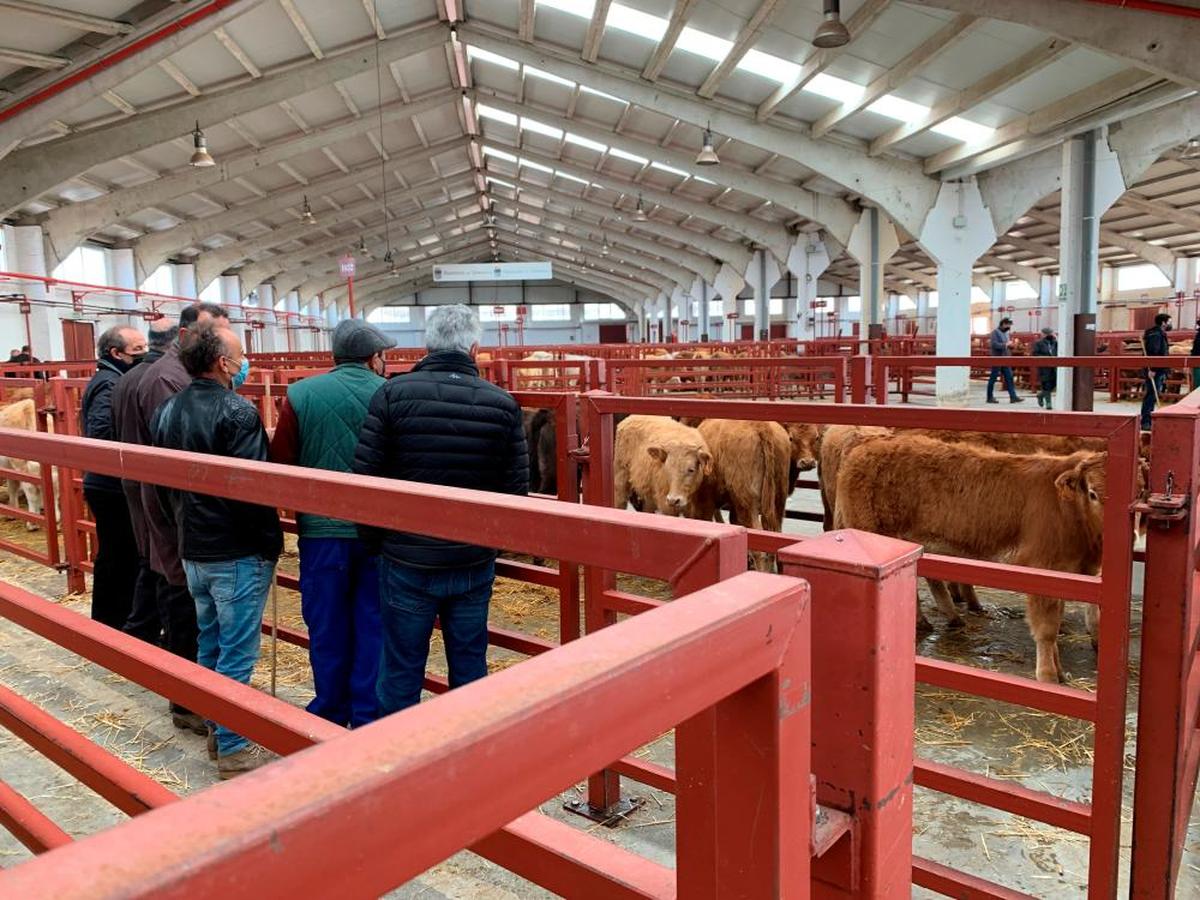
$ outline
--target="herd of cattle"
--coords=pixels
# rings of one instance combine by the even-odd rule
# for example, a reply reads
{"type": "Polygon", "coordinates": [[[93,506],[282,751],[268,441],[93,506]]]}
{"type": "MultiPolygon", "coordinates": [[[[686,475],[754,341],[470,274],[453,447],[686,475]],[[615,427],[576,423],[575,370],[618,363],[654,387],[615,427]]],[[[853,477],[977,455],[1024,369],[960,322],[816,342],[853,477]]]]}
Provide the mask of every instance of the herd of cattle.
{"type": "MultiPolygon", "coordinates": [[[[749,528],[782,532],[786,506],[801,472],[817,468],[825,529],[852,528],[914,541],[934,553],[1086,575],[1097,575],[1101,562],[1107,459],[1103,440],[1069,437],[801,424],[717,419],[682,419],[638,415],[617,417],[614,457],[614,504],[619,508],[712,521],[729,521],[749,528]]],[[[1036,674],[1044,682],[1064,678],[1056,643],[1065,605],[1057,598],[1029,594],[1028,621],[1037,649],[1036,674]]],[[[552,411],[526,411],[526,429],[530,447],[531,491],[556,495],[558,455],[552,411]]],[[[972,585],[947,584],[929,579],[930,592],[951,629],[964,625],[956,600],[981,613],[972,585]]],[[[21,398],[0,408],[0,427],[37,430],[34,399],[21,398]]],[[[10,506],[22,495],[31,513],[41,514],[43,502],[41,482],[7,479],[10,506]]],[[[42,477],[39,463],[0,457],[0,467],[34,479],[42,477]]],[[[1094,645],[1099,612],[1087,603],[1087,623],[1094,645]]],[[[766,553],[754,553],[753,564],[763,570],[771,565],[766,553]]],[[[928,621],[919,613],[918,628],[930,629],[928,621]]]]}
{"type": "MultiPolygon", "coordinates": [[[[636,415],[621,418],[616,427],[614,459],[614,505],[646,512],[724,522],[722,511],[728,511],[730,523],[781,532],[787,503],[800,471],[817,467],[826,529],[853,528],[913,541],[932,553],[1096,576],[1101,564],[1107,457],[1102,440],[1070,437],[800,424],[714,419],[695,420],[636,415]]],[[[1031,593],[1028,598],[1028,622],[1036,647],[1038,680],[1053,682],[1064,680],[1057,642],[1064,611],[1063,600],[1031,593]]],[[[547,410],[528,414],[534,490],[555,492],[554,426],[547,410]]],[[[930,593],[952,629],[964,625],[954,599],[976,612],[983,612],[971,585],[950,585],[929,579],[930,593]]],[[[1086,604],[1086,621],[1095,646],[1098,621],[1097,607],[1086,604]]],[[[769,566],[767,554],[755,553],[752,558],[756,569],[769,566]]],[[[918,628],[929,630],[929,622],[919,613],[918,628]]]]}

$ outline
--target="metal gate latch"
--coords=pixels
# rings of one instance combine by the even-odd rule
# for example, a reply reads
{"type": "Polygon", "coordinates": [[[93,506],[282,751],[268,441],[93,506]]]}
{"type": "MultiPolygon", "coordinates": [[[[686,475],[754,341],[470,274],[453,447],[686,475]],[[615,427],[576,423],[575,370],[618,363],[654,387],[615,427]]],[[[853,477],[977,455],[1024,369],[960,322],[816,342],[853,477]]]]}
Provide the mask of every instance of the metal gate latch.
{"type": "Polygon", "coordinates": [[[1145,500],[1136,502],[1133,507],[1134,512],[1145,516],[1148,520],[1161,523],[1165,527],[1186,520],[1191,502],[1187,493],[1174,493],[1174,471],[1168,471],[1164,493],[1150,493],[1145,500]]]}

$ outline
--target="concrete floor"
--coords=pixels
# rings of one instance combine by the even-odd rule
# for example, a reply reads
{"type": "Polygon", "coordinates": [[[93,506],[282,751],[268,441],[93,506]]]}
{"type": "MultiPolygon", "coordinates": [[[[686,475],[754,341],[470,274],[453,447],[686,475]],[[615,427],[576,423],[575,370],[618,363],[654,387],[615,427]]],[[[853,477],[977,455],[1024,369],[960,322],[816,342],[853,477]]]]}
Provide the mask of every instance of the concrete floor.
{"type": "MultiPolygon", "coordinates": [[[[178,732],[171,725],[165,701],[6,622],[0,621],[0,680],[175,791],[185,795],[214,783],[215,773],[200,738],[178,732]]],[[[920,689],[917,702],[916,743],[918,755],[1084,801],[1089,795],[1090,728],[1073,721],[980,701],[942,691],[920,689]]],[[[1088,843],[1074,835],[918,788],[915,801],[914,851],[1039,897],[1082,897],[1088,843]]],[[[922,602],[935,631],[918,642],[918,652],[1002,671],[1030,675],[1034,656],[1019,595],[981,590],[986,616],[968,616],[967,629],[950,633],[922,587],[922,602]]],[[[117,824],[124,816],[6,733],[0,733],[0,771],[5,779],[75,837],[117,824]]],[[[665,864],[672,864],[674,847],[674,798],[623,780],[625,794],[644,798],[646,803],[617,828],[597,827],[563,811],[562,802],[582,795],[580,785],[541,805],[542,811],[665,864]]],[[[402,898],[538,898],[552,895],[471,854],[462,852],[389,895],[402,898]]],[[[86,612],[84,599],[65,597],[61,575],[17,560],[0,557],[0,577],[86,612]]],[[[1094,658],[1083,628],[1081,610],[1068,612],[1068,633],[1061,638],[1065,666],[1081,687],[1094,681],[1094,658]]],[[[301,706],[312,694],[302,652],[282,649],[280,695],[301,706]]],[[[1200,897],[1200,804],[1192,816],[1177,897],[1200,897]]],[[[553,602],[513,611],[512,604],[493,604],[496,623],[542,633],[553,624],[553,602]]],[[[638,751],[639,756],[666,765],[673,764],[673,740],[670,733],[638,751]]],[[[10,836],[0,833],[0,866],[13,866],[29,856],[10,836]]],[[[812,511],[820,509],[816,491],[796,491],[791,507],[812,511]]],[[[1136,694],[1132,689],[1128,717],[1128,753],[1133,754],[1136,723],[1136,694]]],[[[1140,632],[1140,577],[1135,584],[1134,654],[1140,632]]],[[[792,521],[787,531],[815,534],[820,525],[792,521]]],[[[493,651],[493,666],[509,665],[515,657],[503,651],[493,651]]],[[[1126,808],[1123,877],[1127,877],[1129,816],[1126,808]]],[[[430,669],[442,670],[441,648],[434,647],[430,669]]],[[[1132,793],[1131,770],[1126,769],[1126,806],[1132,793]]],[[[1098,402],[1097,411],[1132,412],[1131,404],[1108,410],[1098,402]]],[[[265,665],[259,667],[255,684],[267,685],[265,665]]],[[[283,621],[294,621],[295,606],[288,606],[283,621]]],[[[984,408],[1002,415],[1010,406],[984,408]]],[[[913,897],[937,896],[916,888],[913,897]]]]}

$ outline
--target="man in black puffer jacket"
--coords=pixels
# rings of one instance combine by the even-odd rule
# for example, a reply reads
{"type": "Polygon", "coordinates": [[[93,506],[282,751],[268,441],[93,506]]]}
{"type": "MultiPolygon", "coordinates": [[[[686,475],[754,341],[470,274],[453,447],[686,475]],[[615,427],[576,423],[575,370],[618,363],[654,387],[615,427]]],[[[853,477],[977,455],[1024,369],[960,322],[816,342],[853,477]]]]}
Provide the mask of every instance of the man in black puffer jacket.
{"type": "MultiPolygon", "coordinates": [[[[410,371],[389,381],[373,396],[354,457],[353,473],[519,495],[527,494],[529,486],[528,452],[520,407],[510,394],[480,377],[473,359],[482,332],[478,321],[467,305],[440,307],[426,321],[427,356],[410,371]]],[[[495,549],[398,532],[387,532],[360,526],[360,536],[369,544],[381,545],[380,582],[382,607],[383,649],[377,690],[381,717],[419,703],[435,616],[439,617],[446,650],[451,689],[486,676],[488,607],[495,575],[495,549]]]]}

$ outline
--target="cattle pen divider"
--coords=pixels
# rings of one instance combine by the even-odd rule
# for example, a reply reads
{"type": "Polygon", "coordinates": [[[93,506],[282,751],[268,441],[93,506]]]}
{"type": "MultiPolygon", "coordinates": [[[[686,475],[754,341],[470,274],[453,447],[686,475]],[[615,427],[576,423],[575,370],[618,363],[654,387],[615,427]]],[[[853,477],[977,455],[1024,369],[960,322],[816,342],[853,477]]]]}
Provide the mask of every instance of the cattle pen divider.
{"type": "Polygon", "coordinates": [[[352,733],[11,584],[0,583],[0,617],[286,755],[327,740],[331,745],[183,800],[10,691],[0,691],[0,722],[136,820],[72,844],[22,797],[0,787],[0,818],[46,858],[0,874],[0,893],[95,897],[157,889],[253,896],[265,878],[311,892],[323,885],[362,893],[392,886],[465,846],[552,890],[578,897],[809,897],[809,857],[815,857],[811,890],[880,897],[911,868],[912,684],[885,674],[911,672],[917,546],[871,535],[834,534],[793,548],[787,577],[744,572],[748,534],[738,527],[159,449],[0,428],[0,448],[19,458],[317,514],[609,568],[672,582],[683,602],[655,605],[651,613],[546,652],[470,687],[352,733]],[[529,809],[588,773],[651,739],[677,725],[677,872],[529,809]],[[820,655],[826,683],[846,682],[852,672],[878,671],[859,709],[810,711],[809,589],[802,578],[841,598],[825,612],[842,638],[820,655]],[[809,746],[840,764],[817,776],[818,790],[859,803],[844,811],[836,804],[817,817],[809,746]],[[886,654],[855,629],[836,626],[841,611],[886,640],[886,654]],[[422,816],[396,816],[421,796],[422,816]],[[847,742],[876,749],[856,755],[846,751],[847,742]],[[645,686],[654,685],[656,702],[645,703],[645,686]],[[826,734],[814,740],[810,714],[826,734]],[[332,864],[345,853],[356,867],[332,864]],[[134,852],[114,855],[114,842],[134,852]],[[384,840],[376,854],[361,849],[384,840]]]}
{"type": "MultiPolygon", "coordinates": [[[[1119,862],[1133,543],[1132,517],[1138,464],[1139,434],[1135,419],[1126,415],[1015,413],[988,417],[969,410],[892,408],[874,406],[617,397],[593,391],[581,397],[582,436],[588,449],[584,502],[611,507],[613,502],[612,457],[615,413],[804,423],[1064,435],[1106,439],[1108,451],[1106,470],[1108,496],[1104,515],[1103,576],[1049,571],[927,553],[919,562],[918,575],[1093,604],[1101,610],[1096,692],[920,657],[915,662],[917,682],[1092,722],[1095,736],[1091,803],[1077,802],[988,776],[918,758],[915,764],[915,784],[1089,837],[1089,898],[1111,897],[1116,890],[1119,862]]],[[[913,883],[953,896],[1012,898],[1019,894],[980,877],[924,859],[913,860],[913,883]]],[[[613,621],[611,594],[589,589],[584,603],[587,632],[613,621]],[[596,608],[595,597],[605,597],[606,607],[596,608]]],[[[775,553],[796,542],[797,536],[751,530],[749,549],[775,553]]],[[[620,797],[609,787],[592,784],[592,804],[616,804],[620,797]]],[[[650,772],[651,783],[661,787],[661,773],[650,772]]],[[[641,777],[635,768],[624,767],[621,774],[641,777]]],[[[625,604],[623,612],[639,611],[625,604]]]]}

